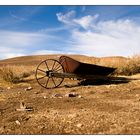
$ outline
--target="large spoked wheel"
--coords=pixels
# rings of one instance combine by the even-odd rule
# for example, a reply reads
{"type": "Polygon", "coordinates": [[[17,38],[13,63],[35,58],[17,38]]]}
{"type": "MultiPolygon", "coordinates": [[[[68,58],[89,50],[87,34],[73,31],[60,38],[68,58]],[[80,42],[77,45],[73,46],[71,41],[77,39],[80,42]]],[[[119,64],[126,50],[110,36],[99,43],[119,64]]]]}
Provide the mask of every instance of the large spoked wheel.
{"type": "Polygon", "coordinates": [[[52,59],[48,59],[43,61],[38,65],[38,66],[36,70],[36,74],[35,74],[37,82],[43,87],[47,89],[50,89],[58,87],[62,82],[63,82],[64,78],[55,77],[52,75],[51,74],[52,72],[63,73],[64,70],[63,67],[59,61],[52,59]]]}

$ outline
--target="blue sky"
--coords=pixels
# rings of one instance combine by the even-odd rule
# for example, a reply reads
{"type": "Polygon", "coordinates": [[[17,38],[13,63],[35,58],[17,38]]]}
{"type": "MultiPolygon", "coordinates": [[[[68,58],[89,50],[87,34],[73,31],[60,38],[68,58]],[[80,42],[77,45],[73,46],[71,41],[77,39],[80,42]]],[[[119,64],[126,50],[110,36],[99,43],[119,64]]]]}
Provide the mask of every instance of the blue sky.
{"type": "Polygon", "coordinates": [[[0,6],[0,59],[4,59],[13,57],[26,55],[55,54],[79,54],[99,57],[106,56],[132,56],[140,53],[140,6],[75,6],[24,6],[0,6]]]}

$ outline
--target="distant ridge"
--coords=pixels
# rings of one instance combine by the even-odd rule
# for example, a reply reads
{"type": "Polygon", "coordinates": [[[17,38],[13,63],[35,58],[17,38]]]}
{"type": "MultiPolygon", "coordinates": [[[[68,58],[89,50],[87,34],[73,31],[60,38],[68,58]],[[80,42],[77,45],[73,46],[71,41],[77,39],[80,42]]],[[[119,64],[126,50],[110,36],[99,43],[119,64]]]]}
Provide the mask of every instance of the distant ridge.
{"type": "MultiPolygon", "coordinates": [[[[63,54],[52,54],[50,55],[40,55],[24,56],[17,57],[1,60],[0,61],[0,65],[36,65],[40,63],[42,61],[46,59],[58,59],[61,55],[65,55],[63,54]]],[[[73,58],[79,61],[87,63],[96,64],[113,63],[123,63],[130,59],[125,57],[119,56],[103,57],[94,57],[82,55],[78,55],[74,54],[75,55],[66,55],[73,58]]]]}

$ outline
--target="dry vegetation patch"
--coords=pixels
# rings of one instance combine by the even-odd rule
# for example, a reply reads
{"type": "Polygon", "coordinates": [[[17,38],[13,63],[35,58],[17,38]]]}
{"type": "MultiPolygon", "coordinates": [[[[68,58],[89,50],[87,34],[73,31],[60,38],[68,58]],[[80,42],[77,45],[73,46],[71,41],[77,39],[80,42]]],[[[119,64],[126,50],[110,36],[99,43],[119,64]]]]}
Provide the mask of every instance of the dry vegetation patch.
{"type": "Polygon", "coordinates": [[[133,75],[139,73],[140,73],[140,55],[135,55],[137,56],[134,56],[127,61],[126,62],[126,63],[121,64],[118,68],[117,73],[123,75],[133,75]]]}
{"type": "Polygon", "coordinates": [[[0,79],[6,82],[14,83],[18,83],[23,81],[24,79],[25,78],[31,76],[33,74],[33,70],[32,67],[23,66],[9,65],[5,65],[7,66],[2,66],[0,69],[0,79]]]}

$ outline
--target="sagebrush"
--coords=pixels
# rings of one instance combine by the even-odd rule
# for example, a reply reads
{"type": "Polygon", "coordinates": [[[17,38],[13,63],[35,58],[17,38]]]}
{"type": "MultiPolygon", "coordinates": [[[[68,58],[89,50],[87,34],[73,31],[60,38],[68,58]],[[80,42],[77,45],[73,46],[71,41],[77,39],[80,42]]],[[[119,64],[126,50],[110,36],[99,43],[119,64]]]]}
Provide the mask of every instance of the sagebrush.
{"type": "Polygon", "coordinates": [[[5,81],[7,82],[16,83],[22,82],[25,77],[29,77],[32,73],[32,70],[29,70],[27,67],[23,66],[13,66],[5,65],[7,66],[2,66],[0,69],[0,78],[5,81]]]}

